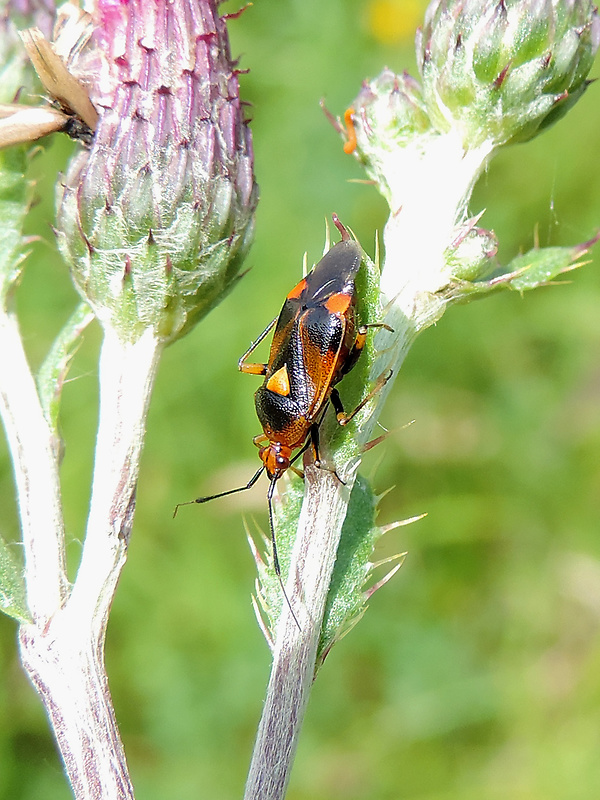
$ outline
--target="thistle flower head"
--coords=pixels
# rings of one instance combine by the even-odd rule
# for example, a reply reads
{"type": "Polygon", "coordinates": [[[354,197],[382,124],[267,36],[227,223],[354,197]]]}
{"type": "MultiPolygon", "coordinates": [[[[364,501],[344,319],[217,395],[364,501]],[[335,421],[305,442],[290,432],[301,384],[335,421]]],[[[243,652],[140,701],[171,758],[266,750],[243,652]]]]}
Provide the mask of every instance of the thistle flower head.
{"type": "Polygon", "coordinates": [[[442,133],[455,126],[461,130],[465,147],[477,146],[486,140],[496,146],[511,141],[522,141],[530,138],[564,114],[579,98],[587,86],[586,79],[600,40],[600,21],[594,3],[586,0],[434,0],[427,9],[424,25],[417,33],[417,57],[423,83],[423,96],[433,123],[442,133]]]}
{"type": "Polygon", "coordinates": [[[251,241],[257,192],[254,180],[251,138],[239,96],[238,72],[230,57],[225,20],[218,15],[216,0],[131,0],[124,2],[97,0],[92,12],[93,32],[85,46],[78,45],[68,62],[71,71],[87,89],[100,115],[92,147],[79,153],[70,165],[58,198],[58,241],[69,263],[77,286],[102,323],[114,326],[124,338],[133,339],[150,326],[164,342],[177,337],[208,311],[232,285],[251,241]]]}

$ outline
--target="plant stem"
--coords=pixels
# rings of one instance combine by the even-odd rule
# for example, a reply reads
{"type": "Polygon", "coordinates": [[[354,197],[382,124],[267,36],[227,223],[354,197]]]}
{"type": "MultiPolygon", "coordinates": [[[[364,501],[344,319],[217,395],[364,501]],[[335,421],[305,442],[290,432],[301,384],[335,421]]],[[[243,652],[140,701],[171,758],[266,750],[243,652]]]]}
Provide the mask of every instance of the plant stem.
{"type": "Polygon", "coordinates": [[[307,491],[292,555],[290,572],[286,585],[286,591],[299,623],[299,628],[284,603],[273,653],[273,664],[262,716],[258,731],[244,796],[245,800],[277,800],[284,797],[292,766],[299,734],[313,681],[322,620],[341,529],[354,476],[345,476],[346,485],[342,484],[332,473],[309,465],[305,470],[307,491]]]}
{"type": "Polygon", "coordinates": [[[97,437],[93,487],[86,537],[79,569],[69,602],[85,620],[86,624],[103,627],[106,620],[101,617],[108,612],[119,574],[125,560],[135,504],[135,493],[149,401],[161,349],[160,345],[149,328],[135,343],[123,342],[111,328],[107,327],[100,360],[100,417],[97,437]]]}
{"type": "MultiPolygon", "coordinates": [[[[323,614],[340,537],[354,480],[360,459],[356,458],[335,467],[344,484],[326,470],[309,467],[305,470],[306,484],[304,501],[286,589],[300,624],[300,631],[288,613],[282,615],[273,652],[273,665],[246,788],[245,800],[281,800],[285,795],[300,729],[312,685],[323,614]]],[[[426,179],[416,180],[417,187],[406,206],[399,202],[400,211],[391,214],[385,231],[386,257],[382,277],[384,307],[381,320],[394,330],[391,340],[388,331],[377,334],[386,345],[375,361],[370,378],[373,382],[391,369],[395,378],[418,333],[436,321],[443,313],[445,302],[437,293],[448,281],[443,272],[444,254],[453,228],[463,212],[475,178],[488,153],[481,151],[466,164],[461,152],[460,168],[450,190],[438,202],[428,224],[435,231],[441,228],[442,234],[428,237],[429,251],[423,255],[423,229],[414,225],[414,218],[423,219],[427,208],[431,209],[429,194],[422,186],[431,186],[426,179]]],[[[354,434],[360,447],[370,440],[380,409],[394,380],[389,380],[370,405],[370,413],[354,434]]],[[[438,167],[439,155],[436,151],[434,157],[422,158],[420,165],[427,179],[438,167]]],[[[393,200],[396,187],[392,185],[393,200]]]]}
{"type": "Polygon", "coordinates": [[[126,761],[115,718],[104,668],[103,639],[93,641],[89,631],[71,625],[68,614],[60,610],[46,630],[34,625],[21,625],[19,636],[22,662],[29,677],[39,694],[47,710],[76,800],[133,800],[134,794],[128,773],[126,761]]]}
{"type": "Polygon", "coordinates": [[[45,419],[23,347],[16,316],[0,307],[0,409],[13,461],[23,536],[26,588],[29,611],[34,622],[43,628],[65,601],[67,582],[64,557],[64,525],[62,515],[58,469],[53,431],[45,419]]]}
{"type": "MultiPolygon", "coordinates": [[[[134,797],[110,696],[104,665],[104,641],[108,616],[121,570],[125,562],[135,503],[135,491],[149,399],[161,348],[151,331],[147,331],[135,343],[123,342],[112,329],[106,329],[100,361],[100,410],[93,487],[88,527],[78,574],[70,595],[62,607],[54,605],[43,618],[21,627],[19,639],[24,667],[45,704],[77,800],[128,800],[134,797]]],[[[39,520],[26,553],[33,552],[32,564],[37,564],[47,536],[47,521],[39,520]]],[[[36,579],[27,560],[26,567],[28,594],[36,579]]],[[[34,507],[38,500],[29,493],[26,498],[34,507]]],[[[23,459],[25,477],[31,464],[23,459]]]]}

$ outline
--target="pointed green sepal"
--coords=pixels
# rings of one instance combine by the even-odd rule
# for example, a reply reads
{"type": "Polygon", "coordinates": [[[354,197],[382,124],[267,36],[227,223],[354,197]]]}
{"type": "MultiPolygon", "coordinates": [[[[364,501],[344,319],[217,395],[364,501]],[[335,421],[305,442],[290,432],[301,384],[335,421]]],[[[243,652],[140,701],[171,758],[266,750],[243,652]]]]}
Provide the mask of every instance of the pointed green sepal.
{"type": "Polygon", "coordinates": [[[520,254],[509,263],[507,271],[486,281],[471,281],[455,280],[442,290],[441,294],[445,297],[448,303],[465,303],[501,290],[509,289],[521,293],[550,283],[558,279],[563,275],[583,265],[581,259],[600,238],[600,233],[591,239],[573,247],[559,247],[533,248],[525,254],[520,254]]]}

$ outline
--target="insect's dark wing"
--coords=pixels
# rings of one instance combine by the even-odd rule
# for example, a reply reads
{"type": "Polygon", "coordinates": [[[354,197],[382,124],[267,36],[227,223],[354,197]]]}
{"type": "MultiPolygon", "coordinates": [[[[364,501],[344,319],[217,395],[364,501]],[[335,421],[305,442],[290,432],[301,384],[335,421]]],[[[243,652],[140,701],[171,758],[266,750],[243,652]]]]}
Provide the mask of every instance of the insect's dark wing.
{"type": "Polygon", "coordinates": [[[303,306],[305,305],[308,292],[308,280],[310,276],[306,276],[288,293],[278,319],[272,341],[270,352],[269,365],[273,366],[278,357],[288,346],[289,341],[292,334],[292,328],[302,310],[303,306]]]}
{"type": "Polygon", "coordinates": [[[298,333],[303,355],[306,389],[306,419],[314,420],[327,400],[339,369],[339,359],[344,335],[345,323],[344,319],[332,314],[324,307],[318,306],[303,313],[298,322],[298,333]]]}
{"type": "Polygon", "coordinates": [[[286,299],[277,321],[270,350],[269,363],[270,369],[274,365],[281,353],[285,351],[292,332],[293,325],[298,313],[298,301],[293,299],[286,299]]]}

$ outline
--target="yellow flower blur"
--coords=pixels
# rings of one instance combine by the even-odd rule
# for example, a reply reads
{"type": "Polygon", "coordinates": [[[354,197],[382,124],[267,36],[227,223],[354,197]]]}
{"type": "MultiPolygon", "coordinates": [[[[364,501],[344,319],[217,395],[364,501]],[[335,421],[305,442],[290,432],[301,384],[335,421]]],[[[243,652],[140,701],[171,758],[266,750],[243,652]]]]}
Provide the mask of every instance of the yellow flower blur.
{"type": "Polygon", "coordinates": [[[416,27],[422,22],[424,10],[424,0],[371,0],[368,13],[368,23],[370,31],[378,41],[384,44],[396,44],[407,41],[412,41],[416,27]]]}

